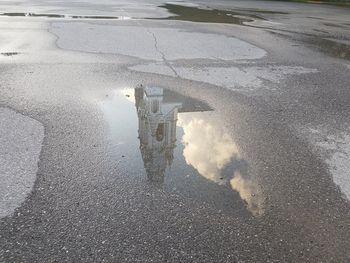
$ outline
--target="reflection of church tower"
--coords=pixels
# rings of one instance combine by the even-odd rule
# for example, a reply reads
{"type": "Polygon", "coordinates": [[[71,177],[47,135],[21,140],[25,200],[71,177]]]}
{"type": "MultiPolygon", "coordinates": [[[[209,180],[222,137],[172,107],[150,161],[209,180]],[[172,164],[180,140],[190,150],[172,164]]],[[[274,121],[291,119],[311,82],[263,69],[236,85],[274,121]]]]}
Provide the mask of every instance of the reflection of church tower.
{"type": "Polygon", "coordinates": [[[146,171],[148,178],[152,181],[162,182],[164,179],[164,175],[167,165],[171,166],[173,159],[173,151],[176,146],[176,126],[178,110],[182,105],[181,103],[173,102],[168,103],[163,101],[163,89],[155,87],[140,87],[135,89],[135,101],[139,122],[139,130],[140,148],[146,171]]]}

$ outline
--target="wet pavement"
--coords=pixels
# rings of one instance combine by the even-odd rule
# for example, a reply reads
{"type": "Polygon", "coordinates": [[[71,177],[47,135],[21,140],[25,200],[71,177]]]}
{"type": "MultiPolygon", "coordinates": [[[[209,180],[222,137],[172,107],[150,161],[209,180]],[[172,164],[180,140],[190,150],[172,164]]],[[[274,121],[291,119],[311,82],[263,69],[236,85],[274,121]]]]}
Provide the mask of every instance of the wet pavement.
{"type": "Polygon", "coordinates": [[[253,1],[218,1],[168,2],[156,1],[128,3],[116,1],[91,2],[43,1],[39,3],[28,1],[1,2],[0,27],[0,262],[350,262],[350,165],[349,14],[348,10],[340,7],[283,2],[253,1]]]}

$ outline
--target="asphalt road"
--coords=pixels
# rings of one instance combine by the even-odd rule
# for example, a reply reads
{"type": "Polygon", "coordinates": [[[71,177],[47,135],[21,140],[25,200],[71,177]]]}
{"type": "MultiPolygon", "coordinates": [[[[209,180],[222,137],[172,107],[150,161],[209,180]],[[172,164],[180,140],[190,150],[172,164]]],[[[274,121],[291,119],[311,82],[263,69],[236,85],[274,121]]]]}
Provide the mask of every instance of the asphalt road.
{"type": "Polygon", "coordinates": [[[345,262],[350,261],[350,9],[326,5],[260,1],[186,1],[177,2],[149,1],[23,1],[0,1],[0,178],[0,262],[345,262]]]}

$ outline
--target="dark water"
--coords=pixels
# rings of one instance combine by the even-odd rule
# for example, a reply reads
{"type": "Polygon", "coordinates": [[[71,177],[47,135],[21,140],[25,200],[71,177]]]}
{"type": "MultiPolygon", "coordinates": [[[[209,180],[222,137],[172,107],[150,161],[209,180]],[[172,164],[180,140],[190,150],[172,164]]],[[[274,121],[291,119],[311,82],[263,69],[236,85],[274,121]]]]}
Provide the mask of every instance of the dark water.
{"type": "Polygon", "coordinates": [[[165,89],[157,87],[137,87],[139,88],[118,91],[99,104],[109,125],[111,137],[116,150],[123,162],[132,165],[126,167],[125,174],[142,174],[147,182],[170,192],[176,193],[195,200],[211,204],[220,210],[241,213],[247,211],[256,216],[263,214],[264,210],[264,198],[257,182],[248,175],[249,164],[241,157],[237,146],[225,128],[215,121],[217,116],[211,107],[205,102],[165,89]]]}
{"type": "Polygon", "coordinates": [[[245,13],[236,12],[224,10],[212,9],[206,9],[195,7],[184,6],[171,4],[166,4],[159,7],[167,9],[171,13],[176,15],[165,18],[160,19],[172,20],[176,20],[198,22],[217,23],[236,24],[241,25],[245,22],[251,22],[255,19],[262,19],[261,17],[254,15],[249,15],[245,13]],[[246,18],[239,16],[247,16],[246,18]]]}
{"type": "Polygon", "coordinates": [[[176,20],[197,22],[218,23],[235,24],[242,25],[246,22],[251,22],[255,20],[268,20],[262,15],[267,14],[273,15],[276,14],[289,14],[285,12],[269,11],[270,10],[249,9],[235,9],[234,11],[230,10],[209,9],[198,7],[186,6],[171,4],[165,4],[160,6],[176,16],[170,16],[166,18],[162,18],[160,19],[172,20],[176,20]]]}

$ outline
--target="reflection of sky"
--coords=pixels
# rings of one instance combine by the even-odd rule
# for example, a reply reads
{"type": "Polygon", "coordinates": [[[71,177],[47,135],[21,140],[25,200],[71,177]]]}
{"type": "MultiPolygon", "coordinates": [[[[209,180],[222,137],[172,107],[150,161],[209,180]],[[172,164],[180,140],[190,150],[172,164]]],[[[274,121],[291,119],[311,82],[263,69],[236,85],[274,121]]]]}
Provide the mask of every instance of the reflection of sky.
{"type": "MultiPolygon", "coordinates": [[[[264,210],[264,200],[262,192],[255,178],[247,174],[247,162],[240,156],[238,148],[229,134],[220,126],[203,118],[204,113],[180,113],[178,115],[177,130],[176,128],[177,146],[174,152],[174,160],[173,167],[176,171],[171,171],[171,176],[177,176],[177,174],[188,175],[194,169],[205,179],[214,182],[218,185],[224,185],[228,186],[238,193],[241,199],[245,202],[247,207],[252,214],[257,216],[263,214],[264,210]]],[[[130,169],[139,169],[143,170],[143,164],[139,149],[137,112],[135,111],[134,89],[124,89],[119,91],[112,95],[107,97],[100,105],[106,120],[109,124],[111,134],[118,151],[127,157],[125,161],[130,161],[134,164],[130,169]]],[[[207,188],[199,186],[197,181],[191,181],[193,185],[191,189],[199,189],[206,192],[207,188]]],[[[214,198],[214,192],[208,191],[209,197],[214,198]]],[[[184,185],[186,182],[182,180],[177,182],[184,185]]],[[[175,183],[174,178],[169,178],[169,181],[175,183]]],[[[168,168],[166,173],[170,172],[168,168]]]]}
{"type": "Polygon", "coordinates": [[[257,183],[253,180],[249,179],[245,179],[239,172],[236,172],[230,182],[232,188],[239,193],[240,197],[247,203],[248,208],[252,213],[253,215],[258,216],[263,214],[264,210],[264,200],[263,195],[261,189],[257,183]]]}
{"type": "Polygon", "coordinates": [[[178,115],[178,125],[183,128],[184,132],[182,139],[184,146],[183,154],[187,163],[195,168],[199,174],[206,178],[219,184],[225,184],[229,182],[233,190],[237,191],[242,199],[246,202],[249,210],[256,216],[263,214],[264,210],[264,200],[261,189],[254,178],[248,178],[246,171],[239,168],[228,167],[233,163],[239,164],[240,160],[239,151],[237,146],[229,135],[225,132],[223,128],[214,125],[201,119],[184,114],[178,115]],[[227,180],[224,176],[223,173],[231,169],[229,172],[231,177],[227,180]]]}
{"type": "Polygon", "coordinates": [[[128,101],[132,102],[134,104],[136,103],[135,98],[135,94],[134,96],[135,90],[130,88],[126,88],[121,90],[120,89],[120,94],[124,95],[128,101]]]}
{"type": "Polygon", "coordinates": [[[111,131],[114,137],[117,138],[120,144],[124,144],[126,141],[130,142],[131,137],[134,139],[138,137],[137,132],[137,122],[135,122],[135,118],[137,121],[137,116],[133,102],[127,100],[134,94],[131,93],[130,97],[126,97],[126,95],[120,92],[116,94],[108,97],[100,104],[100,106],[104,114],[105,119],[108,121],[111,131]]]}
{"type": "Polygon", "coordinates": [[[217,183],[224,183],[220,178],[220,172],[230,161],[234,156],[238,156],[238,149],[228,134],[224,133],[224,131],[213,127],[213,126],[201,119],[189,118],[185,115],[180,114],[178,118],[178,125],[182,127],[184,131],[184,135],[181,139],[185,146],[183,153],[187,164],[191,165],[204,177],[217,183]]]}

